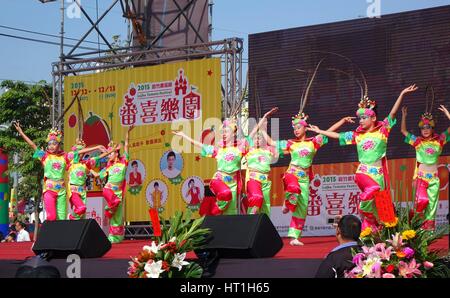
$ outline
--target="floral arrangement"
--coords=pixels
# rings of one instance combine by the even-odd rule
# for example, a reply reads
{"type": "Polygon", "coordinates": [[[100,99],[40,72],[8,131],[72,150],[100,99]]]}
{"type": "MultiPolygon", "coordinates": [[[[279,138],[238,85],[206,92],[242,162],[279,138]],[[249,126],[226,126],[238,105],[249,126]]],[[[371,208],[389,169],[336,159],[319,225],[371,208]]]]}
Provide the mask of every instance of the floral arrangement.
{"type": "Polygon", "coordinates": [[[419,214],[412,216],[413,213],[407,208],[397,208],[397,216],[394,222],[388,223],[383,223],[382,228],[378,231],[372,231],[370,226],[361,232],[360,239],[363,245],[361,251],[354,253],[353,262],[355,266],[353,269],[345,273],[345,277],[350,278],[416,278],[439,277],[450,277],[450,271],[447,265],[448,261],[444,252],[437,250],[430,250],[429,246],[438,239],[448,232],[448,226],[439,227],[436,231],[427,230],[422,228],[424,220],[419,214]]]}
{"type": "Polygon", "coordinates": [[[197,263],[187,261],[186,256],[187,252],[202,248],[205,243],[210,230],[201,228],[201,224],[203,223],[204,217],[195,220],[191,220],[192,213],[188,211],[183,218],[183,213],[177,212],[169,221],[168,225],[162,219],[162,235],[159,237],[153,237],[149,245],[144,247],[140,253],[129,262],[128,276],[132,278],[201,278],[203,270],[197,263]]]}

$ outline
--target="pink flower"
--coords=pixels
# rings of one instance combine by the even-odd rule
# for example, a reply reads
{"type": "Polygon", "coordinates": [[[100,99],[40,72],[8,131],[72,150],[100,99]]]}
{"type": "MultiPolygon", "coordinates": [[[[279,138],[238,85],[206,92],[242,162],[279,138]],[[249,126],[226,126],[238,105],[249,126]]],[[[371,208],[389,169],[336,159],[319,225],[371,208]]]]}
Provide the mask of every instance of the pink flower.
{"type": "Polygon", "coordinates": [[[52,168],[56,170],[60,170],[62,167],[60,163],[56,162],[52,164],[52,168]]]}
{"type": "Polygon", "coordinates": [[[352,271],[348,272],[344,272],[344,277],[347,278],[356,278],[356,274],[352,271]]]}
{"type": "Polygon", "coordinates": [[[84,176],[84,172],[80,171],[77,171],[76,174],[77,177],[83,177],[84,176]]]}
{"type": "Polygon", "coordinates": [[[371,277],[377,278],[381,278],[381,271],[382,265],[381,267],[381,262],[377,262],[373,265],[372,269],[372,273],[371,277]]]}
{"type": "Polygon", "coordinates": [[[310,154],[310,151],[306,149],[303,149],[299,151],[299,153],[300,157],[304,157],[310,154]]]}
{"type": "Polygon", "coordinates": [[[407,247],[403,249],[403,253],[405,253],[405,257],[407,258],[411,258],[413,257],[415,252],[412,248],[408,247],[407,247]]]}
{"type": "Polygon", "coordinates": [[[425,149],[425,152],[430,155],[432,155],[436,153],[435,149],[431,147],[429,147],[425,149]]]}
{"type": "Polygon", "coordinates": [[[392,240],[387,240],[387,242],[391,243],[391,244],[395,250],[400,250],[400,249],[403,245],[402,237],[400,233],[398,231],[396,234],[392,236],[392,240]]]}
{"type": "Polygon", "coordinates": [[[259,156],[258,159],[258,161],[262,163],[266,161],[266,158],[263,156],[259,156]]]}
{"type": "Polygon", "coordinates": [[[229,153],[227,154],[226,154],[224,158],[226,162],[227,161],[233,161],[235,157],[234,154],[230,153],[229,153]]]}
{"type": "Polygon", "coordinates": [[[419,264],[417,264],[415,259],[412,259],[410,263],[408,265],[406,262],[402,261],[400,261],[398,267],[399,271],[399,275],[405,278],[411,278],[415,276],[413,275],[420,275],[422,274],[420,270],[417,269],[421,266],[419,262],[419,264]]]}
{"type": "Polygon", "coordinates": [[[371,140],[368,140],[362,144],[362,149],[365,151],[373,149],[375,147],[375,143],[371,140]]]}
{"type": "Polygon", "coordinates": [[[388,247],[386,250],[386,244],[384,243],[377,243],[374,248],[375,250],[375,254],[382,259],[385,260],[389,261],[392,253],[393,248],[392,247],[388,247]]]}
{"type": "Polygon", "coordinates": [[[430,262],[426,261],[424,262],[423,263],[423,264],[425,268],[426,269],[430,269],[434,267],[434,264],[430,262]]]}
{"type": "Polygon", "coordinates": [[[117,168],[114,168],[112,172],[116,174],[120,172],[120,169],[116,167],[117,168]]]}
{"type": "Polygon", "coordinates": [[[353,263],[357,265],[359,265],[361,263],[365,256],[365,254],[361,253],[356,254],[353,258],[352,261],[352,263],[353,263]]]}
{"type": "Polygon", "coordinates": [[[390,273],[384,273],[382,276],[382,278],[395,278],[395,275],[394,275],[390,273]]]}
{"type": "Polygon", "coordinates": [[[359,168],[361,172],[367,172],[367,166],[365,165],[361,165],[359,168]]]}

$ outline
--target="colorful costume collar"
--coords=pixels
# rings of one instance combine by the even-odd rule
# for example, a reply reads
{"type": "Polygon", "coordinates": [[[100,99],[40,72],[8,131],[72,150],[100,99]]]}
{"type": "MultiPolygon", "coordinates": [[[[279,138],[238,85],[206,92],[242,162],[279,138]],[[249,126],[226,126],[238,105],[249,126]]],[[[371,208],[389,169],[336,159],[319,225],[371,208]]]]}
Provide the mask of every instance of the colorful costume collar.
{"type": "Polygon", "coordinates": [[[438,140],[440,139],[440,135],[436,133],[433,133],[430,137],[426,138],[425,138],[421,136],[417,138],[419,138],[423,141],[433,141],[438,140]]]}
{"type": "MultiPolygon", "coordinates": [[[[377,122],[373,129],[371,130],[374,131],[375,131],[379,129],[383,124],[383,122],[381,121],[377,121],[377,122]]],[[[362,129],[361,125],[360,127],[359,125],[356,130],[357,133],[364,133],[369,132],[369,131],[362,129]]]]}
{"type": "Polygon", "coordinates": [[[60,150],[56,152],[52,153],[47,150],[45,152],[49,155],[61,156],[65,154],[65,152],[61,150],[60,150]]]}

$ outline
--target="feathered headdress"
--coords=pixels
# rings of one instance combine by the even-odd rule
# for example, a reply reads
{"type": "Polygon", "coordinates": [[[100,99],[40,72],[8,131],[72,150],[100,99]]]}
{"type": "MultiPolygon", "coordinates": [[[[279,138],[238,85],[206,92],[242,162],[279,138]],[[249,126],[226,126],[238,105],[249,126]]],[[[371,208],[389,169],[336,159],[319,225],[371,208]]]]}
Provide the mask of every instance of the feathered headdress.
{"type": "Polygon", "coordinates": [[[48,134],[46,141],[48,142],[52,141],[56,141],[57,143],[61,143],[63,135],[63,132],[59,130],[56,128],[52,128],[48,134]]]}
{"type": "Polygon", "coordinates": [[[374,110],[376,107],[376,102],[373,100],[371,100],[367,97],[365,97],[361,99],[358,105],[358,109],[356,113],[357,116],[360,117],[364,115],[369,117],[376,116],[376,114],[374,110]]]}
{"type": "MultiPolygon", "coordinates": [[[[313,72],[308,78],[306,82],[306,88],[303,90],[300,101],[300,107],[299,111],[296,115],[292,117],[292,125],[293,127],[299,124],[305,127],[309,124],[306,122],[309,116],[307,115],[303,112],[306,106],[306,105],[311,87],[314,80],[320,67],[320,66],[325,59],[326,58],[322,58],[317,64],[313,72]]],[[[304,71],[302,70],[296,69],[299,71],[304,71]]]]}
{"type": "MultiPolygon", "coordinates": [[[[107,149],[108,153],[109,151],[113,151],[114,147],[118,146],[117,145],[114,141],[111,140],[108,145],[107,149]]],[[[120,150],[120,146],[118,149],[115,150],[118,151],[120,150]]]]}
{"type": "Polygon", "coordinates": [[[86,146],[85,142],[81,139],[78,138],[76,141],[76,144],[73,146],[72,146],[71,150],[74,151],[78,151],[84,149],[86,146]]]}
{"type": "Polygon", "coordinates": [[[247,73],[247,77],[246,84],[243,90],[242,91],[241,96],[237,102],[233,101],[230,106],[230,102],[227,102],[229,109],[230,110],[225,111],[225,119],[224,119],[222,124],[222,128],[229,127],[235,132],[237,131],[238,125],[237,116],[241,110],[241,107],[247,94],[248,90],[248,71],[247,73]]]}
{"type": "Polygon", "coordinates": [[[424,125],[428,125],[432,127],[433,129],[435,126],[435,121],[431,112],[432,111],[435,97],[434,94],[434,90],[432,86],[427,86],[426,91],[426,108],[424,113],[420,116],[419,127],[423,127],[424,125]],[[431,93],[431,104],[430,107],[428,103],[429,101],[429,94],[431,93]],[[429,89],[431,92],[428,92],[429,89]]]}
{"type": "Polygon", "coordinates": [[[352,73],[346,72],[336,68],[328,68],[328,70],[334,71],[345,75],[354,80],[355,83],[359,86],[360,90],[360,100],[356,114],[358,117],[363,115],[370,116],[376,116],[375,109],[377,105],[375,100],[369,98],[368,93],[368,88],[367,81],[364,74],[360,68],[349,58],[341,54],[336,53],[332,52],[322,51],[315,51],[315,52],[327,54],[335,56],[341,58],[350,63],[352,69],[352,73]],[[353,73],[356,69],[357,75],[361,78],[357,78],[353,73]]]}

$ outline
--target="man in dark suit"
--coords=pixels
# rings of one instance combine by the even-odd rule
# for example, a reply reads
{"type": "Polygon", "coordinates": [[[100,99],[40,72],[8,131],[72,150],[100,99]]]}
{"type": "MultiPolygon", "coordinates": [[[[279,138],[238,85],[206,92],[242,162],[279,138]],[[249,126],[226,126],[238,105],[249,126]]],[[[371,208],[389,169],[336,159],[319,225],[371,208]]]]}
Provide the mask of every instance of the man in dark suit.
{"type": "Polygon", "coordinates": [[[360,247],[358,243],[361,230],[361,222],[355,215],[344,215],[339,221],[336,228],[336,237],[339,243],[339,245],[332,250],[322,262],[316,274],[315,278],[340,278],[344,277],[344,272],[350,270],[355,266],[352,262],[353,257],[352,250],[360,250],[360,247]]]}

